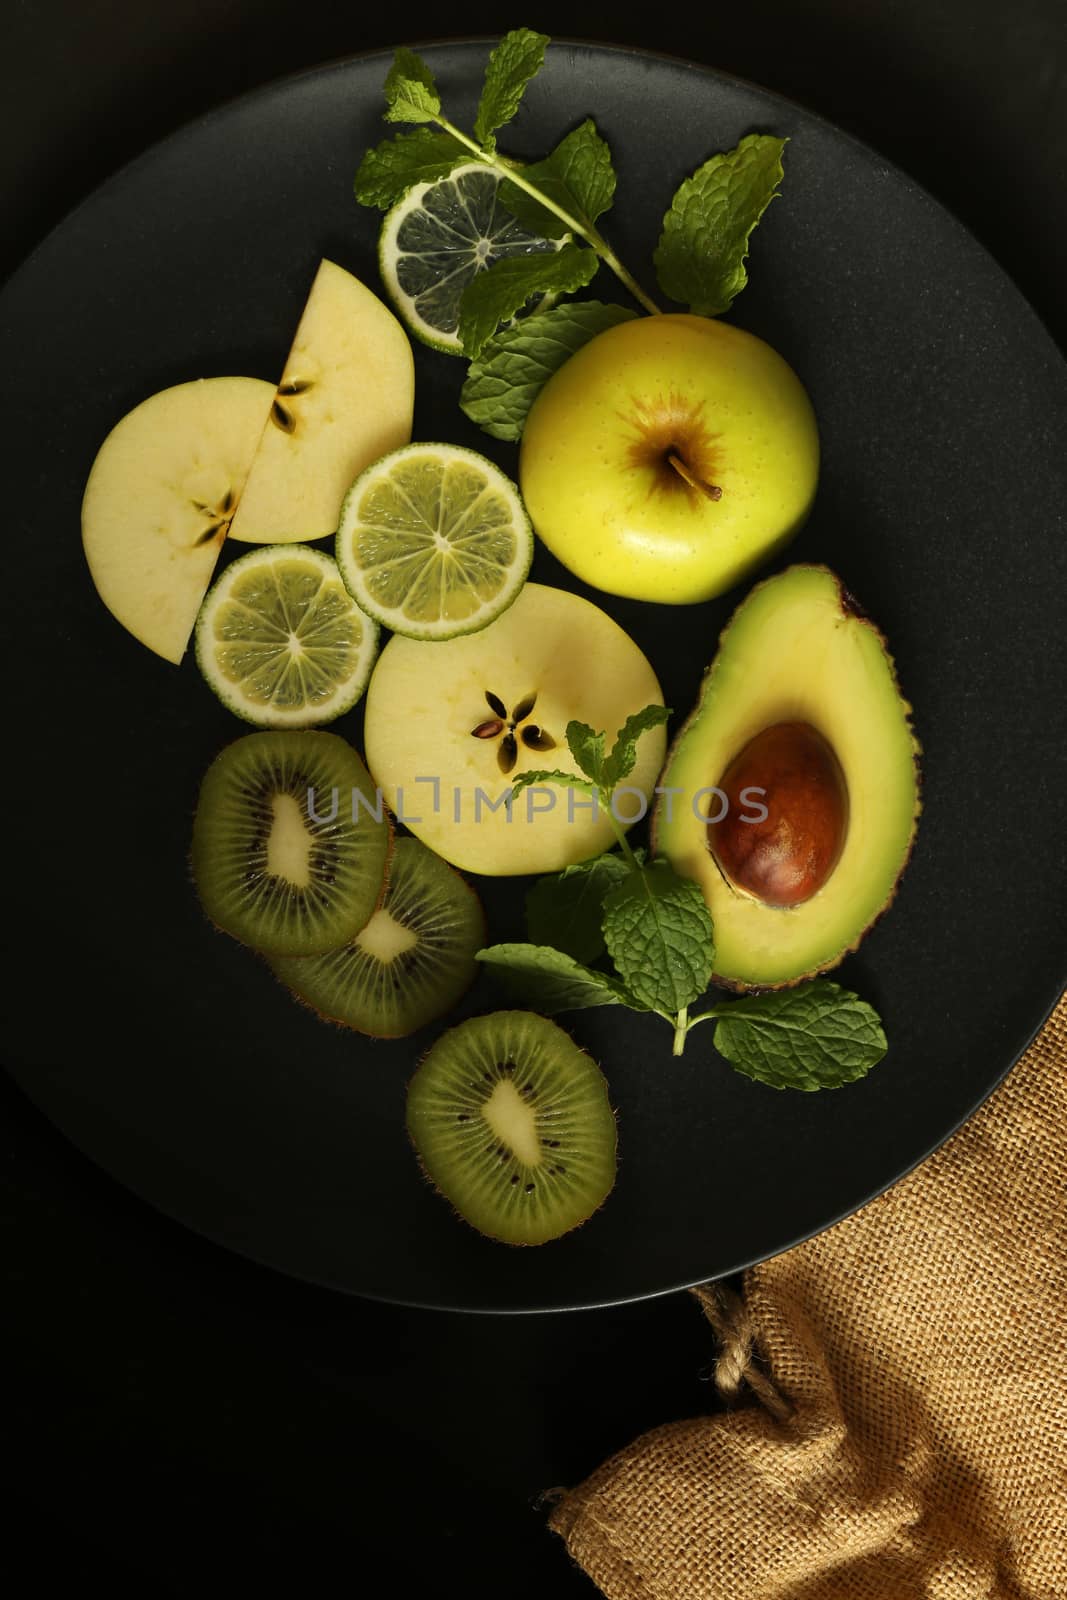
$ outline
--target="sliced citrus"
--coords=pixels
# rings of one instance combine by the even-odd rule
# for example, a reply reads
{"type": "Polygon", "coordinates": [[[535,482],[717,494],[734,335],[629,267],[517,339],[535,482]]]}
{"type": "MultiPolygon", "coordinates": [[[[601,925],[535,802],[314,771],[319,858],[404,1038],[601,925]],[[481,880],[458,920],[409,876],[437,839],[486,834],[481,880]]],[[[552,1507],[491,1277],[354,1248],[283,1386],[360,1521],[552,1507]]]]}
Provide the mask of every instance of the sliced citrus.
{"type": "Polygon", "coordinates": [[[466,448],[442,443],[419,443],[397,450],[366,470],[354,483],[344,503],[336,544],[337,562],[345,584],[359,607],[398,634],[420,639],[439,640],[476,632],[500,615],[519,595],[533,556],[532,530],[516,486],[489,460],[466,448]]]}
{"type": "Polygon", "coordinates": [[[322,552],[299,544],[263,546],[230,563],[205,598],[196,626],[196,658],[206,680],[222,702],[244,720],[263,727],[311,727],[330,722],[354,705],[364,690],[377,650],[378,625],[360,611],[343,583],[335,562],[322,552]]]}
{"type": "Polygon", "coordinates": [[[504,257],[557,251],[566,239],[548,240],[525,229],[497,199],[502,173],[486,164],[474,162],[457,167],[447,177],[414,185],[384,217],[379,238],[379,264],[382,280],[400,316],[414,335],[436,349],[462,355],[463,349],[458,333],[461,296],[476,275],[504,257]]]}

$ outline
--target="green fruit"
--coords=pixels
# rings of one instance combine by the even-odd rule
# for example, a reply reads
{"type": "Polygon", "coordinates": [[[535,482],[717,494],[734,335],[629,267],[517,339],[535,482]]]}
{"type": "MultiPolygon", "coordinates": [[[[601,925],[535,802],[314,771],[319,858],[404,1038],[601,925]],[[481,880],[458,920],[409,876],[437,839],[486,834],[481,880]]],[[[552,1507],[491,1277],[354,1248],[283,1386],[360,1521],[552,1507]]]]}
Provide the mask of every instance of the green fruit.
{"type": "Polygon", "coordinates": [[[613,1186],[616,1169],[616,1127],[606,1082],[598,1067],[555,1023],[529,1012],[505,1011],[464,1021],[441,1037],[425,1057],[408,1086],[407,1127],[428,1178],[463,1218],[484,1234],[510,1244],[538,1244],[561,1235],[587,1219],[601,1205],[613,1186]]]}
{"type": "Polygon", "coordinates": [[[530,409],[522,437],[519,482],[535,532],[578,578],[610,593],[669,604],[699,603],[726,591],[791,539],[807,517],[816,489],[819,461],[818,429],[808,394],[787,362],[762,340],[717,318],[665,313],[621,322],[588,341],[551,376],[530,409]]]}
{"type": "Polygon", "coordinates": [[[222,703],[244,720],[266,727],[307,727],[331,722],[354,705],[364,690],[377,651],[378,627],[351,599],[334,561],[320,551],[304,545],[285,544],[254,549],[230,564],[208,593],[196,625],[196,656],[201,672],[222,703]]]}
{"type": "Polygon", "coordinates": [[[337,948],[367,924],[382,898],[392,830],[358,755],[342,738],[322,731],[273,731],[250,734],[225,747],[209,768],[202,783],[193,829],[190,867],[206,915],[222,930],[256,950],[279,955],[313,955],[337,948]]]}
{"type": "Polygon", "coordinates": [[[320,261],[258,444],[228,537],[239,542],[273,544],[316,539],[334,534],[344,493],[364,467],[410,440],[414,399],[414,368],[411,346],[400,324],[377,295],[351,274],[329,260],[320,261]]]}
{"type": "Polygon", "coordinates": [[[98,451],[86,487],[82,507],[83,546],[93,581],[103,602],[122,625],[150,649],[173,663],[180,662],[235,512],[260,437],[270,415],[274,392],[269,384],[247,377],[216,377],[179,384],[148,397],[117,422],[98,451]]]}
{"type": "Polygon", "coordinates": [[[668,759],[653,825],[654,848],[701,886],[715,925],[715,978],[736,988],[783,986],[833,967],[851,950],[891,900],[911,850],[919,811],[918,746],[883,637],[825,566],[795,566],[755,587],[729,621],[703,683],[698,704],[679,734],[668,759]]]}
{"type": "Polygon", "coordinates": [[[458,330],[463,292],[476,275],[504,258],[557,251],[565,240],[550,241],[528,232],[498,201],[497,192],[504,173],[483,163],[473,162],[459,166],[443,178],[414,185],[386,214],[380,231],[378,253],[381,278],[401,318],[416,338],[440,351],[462,356],[463,348],[458,330]]]}
{"type": "Polygon", "coordinates": [[[341,576],[358,607],[400,636],[439,641],[478,631],[508,608],[521,590],[533,557],[533,534],[516,487],[490,460],[463,446],[419,442],[385,456],[361,474],[344,500],[335,548],[341,576]]]}
{"type": "Polygon", "coordinates": [[[381,1039],[408,1035],[451,1010],[478,975],[475,953],[485,942],[485,920],[477,896],[458,874],[414,838],[402,838],[395,844],[384,901],[352,941],[322,956],[268,958],[274,973],[292,992],[324,1018],[381,1039]]]}

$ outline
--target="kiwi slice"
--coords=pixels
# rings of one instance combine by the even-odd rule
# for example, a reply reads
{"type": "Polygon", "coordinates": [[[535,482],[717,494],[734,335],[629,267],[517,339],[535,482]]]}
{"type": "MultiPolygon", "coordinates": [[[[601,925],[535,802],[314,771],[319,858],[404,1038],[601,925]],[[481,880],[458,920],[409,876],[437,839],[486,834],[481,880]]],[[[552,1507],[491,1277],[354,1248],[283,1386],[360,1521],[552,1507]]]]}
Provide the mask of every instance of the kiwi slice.
{"type": "Polygon", "coordinates": [[[616,1125],[605,1078],[592,1060],[557,1024],[530,1012],[505,1011],[466,1020],[442,1035],[422,1061],[410,1083],[407,1098],[407,1128],[428,1178],[462,1217],[487,1236],[511,1244],[538,1244],[562,1235],[587,1219],[603,1202],[613,1186],[616,1170],[616,1125]]]}
{"type": "Polygon", "coordinates": [[[396,841],[384,901],[352,941],[324,955],[304,958],[268,957],[272,970],[289,989],[324,1018],[379,1038],[403,1037],[443,1015],[462,997],[478,973],[475,953],[485,942],[485,919],[477,895],[451,867],[412,837],[396,841]]]}
{"type": "Polygon", "coordinates": [[[282,955],[313,955],[335,948],[353,936],[367,923],[381,900],[391,840],[391,826],[359,755],[338,735],[314,731],[273,731],[250,734],[224,747],[203,778],[193,830],[191,864],[197,890],[207,916],[220,928],[256,950],[282,955]]]}

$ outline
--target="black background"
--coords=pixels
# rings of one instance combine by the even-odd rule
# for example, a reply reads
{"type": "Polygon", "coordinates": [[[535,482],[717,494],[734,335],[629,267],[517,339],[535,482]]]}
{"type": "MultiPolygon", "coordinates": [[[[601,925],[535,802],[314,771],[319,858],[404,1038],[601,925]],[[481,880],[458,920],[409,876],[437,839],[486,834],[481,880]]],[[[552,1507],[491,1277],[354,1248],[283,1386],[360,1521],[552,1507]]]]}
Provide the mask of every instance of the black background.
{"type": "MultiPolygon", "coordinates": [[[[708,1407],[710,1338],[694,1305],[682,1294],[623,1309],[535,1318],[482,1318],[396,1310],[297,1284],[225,1254],[146,1209],[70,1149],[6,1079],[0,1080],[0,1168],[7,1225],[7,1502],[17,1555],[32,1563],[38,1593],[63,1580],[99,1578],[118,1592],[198,1596],[240,1583],[264,1592],[388,1581],[403,1594],[418,1581],[480,1597],[593,1594],[544,1527],[535,1496],[550,1484],[574,1482],[643,1428],[708,1407]]],[[[6,211],[2,269],[13,267],[55,221],[114,168],[194,115],[242,90],[326,59],[399,41],[497,33],[523,22],[557,35],[639,44],[715,65],[792,96],[864,138],[922,182],[965,221],[1012,275],[1062,344],[1066,343],[1067,14],[1059,0],[990,4],[977,0],[840,0],[675,10],[628,22],[575,4],[520,13],[478,6],[372,14],[310,0],[8,1],[1,63],[5,132],[0,155],[6,211]]]]}

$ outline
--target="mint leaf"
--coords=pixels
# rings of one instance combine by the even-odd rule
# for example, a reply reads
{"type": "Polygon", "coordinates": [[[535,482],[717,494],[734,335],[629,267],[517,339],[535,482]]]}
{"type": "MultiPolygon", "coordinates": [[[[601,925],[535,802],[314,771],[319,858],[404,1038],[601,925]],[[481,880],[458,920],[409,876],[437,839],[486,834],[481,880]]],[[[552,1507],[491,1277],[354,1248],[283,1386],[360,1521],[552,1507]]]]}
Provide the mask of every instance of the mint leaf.
{"type": "Polygon", "coordinates": [[[591,970],[557,949],[531,944],[503,943],[477,951],[476,959],[485,964],[500,983],[520,1002],[548,1015],[567,1010],[624,1003],[634,1009],[646,1009],[631,998],[616,979],[591,970]]]}
{"type": "MultiPolygon", "coordinates": [[[[616,181],[609,145],[599,134],[591,118],[574,129],[544,160],[522,167],[522,176],[584,227],[592,228],[601,214],[611,207],[616,181]]],[[[566,223],[516,184],[505,178],[497,193],[501,203],[529,230],[544,237],[557,238],[567,231],[566,223]]]]}
{"type": "Polygon", "coordinates": [[[365,153],[356,175],[354,187],[357,200],[364,205],[388,209],[416,183],[434,181],[449,174],[457,164],[470,160],[470,155],[452,135],[423,126],[385,140],[365,153]]]}
{"type": "Polygon", "coordinates": [[[772,198],[783,175],[781,156],[786,140],[754,133],[743,138],[734,150],[711,158],[680,186],[664,219],[662,234],[653,258],[662,292],[699,314],[713,316],[725,311],[747,282],[745,263],[750,236],[772,198]]]}
{"type": "Polygon", "coordinates": [[[600,261],[595,251],[575,244],[567,244],[557,251],[503,257],[486,270],[478,273],[467,286],[461,301],[459,331],[465,354],[472,358],[477,357],[500,325],[518,312],[533,295],[547,293],[568,294],[588,284],[599,268],[600,261]]]}
{"type": "Polygon", "coordinates": [[[628,989],[643,1005],[672,1017],[703,994],[710,981],[714,951],[711,919],[701,891],[695,883],[679,876],[665,860],[655,860],[611,890],[605,899],[603,929],[606,946],[618,973],[628,989]]]}
{"type": "Polygon", "coordinates": [[[596,792],[595,785],[577,775],[556,769],[557,770],[530,770],[517,775],[512,781],[512,797],[525,788],[536,785],[555,784],[576,789],[583,793],[591,795],[596,792]]]}
{"type": "Polygon", "coordinates": [[[591,860],[567,867],[558,874],[541,878],[526,896],[526,921],[528,937],[533,944],[552,947],[583,963],[591,963],[603,954],[605,948],[601,925],[603,900],[608,892],[630,873],[630,869],[623,857],[608,852],[591,860]]]}
{"type": "Polygon", "coordinates": [[[494,49],[490,55],[474,127],[475,139],[487,150],[494,151],[496,147],[494,133],[516,115],[527,85],[540,71],[549,37],[526,28],[510,31],[494,49]]]}
{"type": "Polygon", "coordinates": [[[566,727],[565,736],[568,747],[579,769],[588,776],[597,787],[601,787],[601,775],[604,759],[605,732],[596,733],[590,726],[573,719],[566,727]]]}
{"type": "Polygon", "coordinates": [[[503,328],[483,346],[480,356],[470,365],[460,398],[461,409],[493,438],[519,440],[530,408],[546,381],[578,349],[602,331],[634,317],[636,313],[619,306],[589,301],[561,304],[550,310],[526,316],[512,326],[503,328]]]}
{"type": "Polygon", "coordinates": [[[433,75],[429,67],[416,53],[405,47],[396,50],[393,64],[385,80],[384,91],[387,104],[384,120],[390,122],[425,123],[431,121],[440,113],[441,104],[433,75]]]}
{"type": "Polygon", "coordinates": [[[617,736],[611,754],[603,764],[601,781],[605,791],[610,791],[631,774],[636,763],[638,740],[643,733],[666,723],[671,715],[670,708],[653,704],[630,716],[617,736]]]}
{"type": "Polygon", "coordinates": [[[710,1014],[717,1018],[714,1046],[740,1073],[774,1087],[812,1091],[856,1081],[884,1056],[888,1045],[879,1017],[872,1007],[853,993],[832,982],[820,979],[798,988],[746,997],[714,1007],[710,1014]]]}

